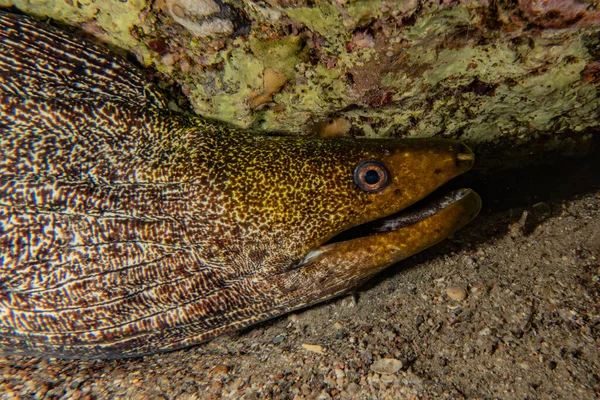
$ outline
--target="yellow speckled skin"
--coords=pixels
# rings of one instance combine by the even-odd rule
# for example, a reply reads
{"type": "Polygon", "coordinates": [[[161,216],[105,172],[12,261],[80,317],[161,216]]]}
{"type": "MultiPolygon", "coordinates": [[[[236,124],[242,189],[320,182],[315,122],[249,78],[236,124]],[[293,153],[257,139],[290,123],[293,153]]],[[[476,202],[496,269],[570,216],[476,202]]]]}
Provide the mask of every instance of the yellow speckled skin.
{"type": "Polygon", "coordinates": [[[78,358],[128,357],[182,348],[345,292],[392,263],[436,243],[472,219],[479,209],[479,200],[473,192],[430,217],[408,227],[353,240],[322,246],[325,242],[345,229],[398,212],[472,166],[472,152],[458,142],[436,140],[323,140],[299,137],[259,136],[167,110],[163,99],[132,65],[83,40],[20,16],[0,13],[0,347],[7,353],[78,358]],[[391,181],[384,190],[371,194],[360,189],[354,181],[353,170],[362,160],[377,159],[388,168],[391,181]]]}

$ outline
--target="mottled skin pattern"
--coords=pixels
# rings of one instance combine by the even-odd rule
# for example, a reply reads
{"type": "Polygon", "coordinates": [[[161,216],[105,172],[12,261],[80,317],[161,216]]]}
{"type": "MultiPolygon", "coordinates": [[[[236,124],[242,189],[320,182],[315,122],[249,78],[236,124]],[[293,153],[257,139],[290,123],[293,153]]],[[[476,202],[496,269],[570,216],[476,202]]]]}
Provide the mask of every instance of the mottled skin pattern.
{"type": "Polygon", "coordinates": [[[474,193],[420,223],[397,231],[321,246],[340,231],[399,211],[418,200],[448,180],[472,167],[469,149],[453,141],[416,141],[322,140],[294,137],[259,136],[168,110],[163,99],[131,64],[92,44],[23,17],[1,13],[0,26],[0,348],[7,353],[78,358],[127,357],[184,347],[348,291],[386,266],[439,241],[469,221],[480,208],[474,193]],[[353,179],[354,166],[366,159],[379,159],[390,170],[391,184],[379,193],[368,193],[358,188],[353,179]]]}

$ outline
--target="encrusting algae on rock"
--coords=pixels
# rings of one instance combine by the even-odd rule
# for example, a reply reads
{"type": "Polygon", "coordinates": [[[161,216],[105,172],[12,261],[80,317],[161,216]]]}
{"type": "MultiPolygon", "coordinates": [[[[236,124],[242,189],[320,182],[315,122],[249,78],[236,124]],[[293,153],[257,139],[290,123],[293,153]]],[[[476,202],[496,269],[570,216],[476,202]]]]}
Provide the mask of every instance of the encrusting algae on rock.
{"type": "Polygon", "coordinates": [[[395,214],[424,197],[450,179],[472,168],[474,154],[459,142],[447,140],[368,140],[262,136],[166,109],[165,100],[131,64],[84,40],[19,15],[0,13],[0,346],[5,353],[68,358],[115,358],[136,356],[181,348],[347,292],[386,267],[444,239],[473,219],[480,209],[480,198],[469,189],[458,190],[409,213],[395,214]],[[334,236],[360,225],[361,232],[341,241],[334,236]]]}
{"type": "Polygon", "coordinates": [[[600,98],[597,88],[600,81],[600,10],[589,0],[581,2],[526,0],[516,2],[464,1],[327,0],[272,2],[237,2],[214,0],[130,0],[124,1],[0,0],[0,6],[11,6],[23,13],[77,27],[116,49],[128,50],[141,64],[159,72],[163,84],[181,88],[180,106],[190,106],[196,113],[246,129],[298,135],[311,133],[311,127],[335,117],[350,121],[353,136],[411,138],[441,137],[463,140],[485,157],[487,166],[512,164],[514,160],[526,161],[551,150],[566,154],[584,154],[600,125],[600,98]],[[252,99],[264,88],[264,72],[269,69],[282,73],[288,79],[284,87],[273,95],[273,100],[256,106],[252,99]]]}

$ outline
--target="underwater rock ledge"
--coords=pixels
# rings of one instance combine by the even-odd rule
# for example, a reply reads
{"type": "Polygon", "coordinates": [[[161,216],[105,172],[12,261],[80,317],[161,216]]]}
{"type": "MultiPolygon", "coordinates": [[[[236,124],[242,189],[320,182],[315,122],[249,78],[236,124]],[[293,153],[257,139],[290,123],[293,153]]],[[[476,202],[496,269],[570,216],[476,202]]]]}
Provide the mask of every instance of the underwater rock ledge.
{"type": "Polygon", "coordinates": [[[0,6],[10,6],[25,13],[75,26],[111,46],[134,53],[141,64],[159,72],[164,86],[178,85],[195,113],[246,128],[295,134],[351,135],[374,137],[444,137],[461,139],[484,154],[510,153],[527,158],[533,152],[577,153],[585,150],[600,129],[600,5],[591,1],[576,2],[529,0],[514,2],[472,1],[366,0],[307,1],[137,0],[113,1],[109,0],[0,0],[0,6]]]}

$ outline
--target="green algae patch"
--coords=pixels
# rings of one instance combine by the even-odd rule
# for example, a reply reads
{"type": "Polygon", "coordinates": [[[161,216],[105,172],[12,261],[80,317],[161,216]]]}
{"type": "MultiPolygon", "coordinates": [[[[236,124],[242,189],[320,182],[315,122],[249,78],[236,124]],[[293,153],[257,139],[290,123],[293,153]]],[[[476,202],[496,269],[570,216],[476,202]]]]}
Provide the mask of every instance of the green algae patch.
{"type": "Polygon", "coordinates": [[[553,46],[550,52],[541,52],[535,48],[543,46],[529,47],[528,54],[520,54],[521,64],[514,64],[513,68],[520,66],[521,70],[513,85],[501,84],[495,90],[495,96],[488,101],[480,103],[471,124],[466,126],[464,138],[478,142],[490,141],[509,136],[515,137],[525,143],[540,132],[549,132],[558,133],[565,130],[576,132],[597,126],[594,116],[600,108],[600,100],[597,96],[597,90],[591,85],[582,84],[579,77],[586,65],[587,52],[577,41],[553,46]]]}
{"type": "Polygon", "coordinates": [[[344,95],[345,87],[344,83],[340,79],[340,71],[336,69],[328,69],[321,65],[317,65],[312,72],[310,81],[305,84],[297,85],[295,92],[298,95],[299,107],[306,110],[316,110],[318,115],[334,111],[337,108],[344,105],[347,100],[344,95]]]}
{"type": "MultiPolygon", "coordinates": [[[[592,115],[600,106],[600,102],[596,97],[596,92],[593,87],[585,85],[577,85],[579,74],[585,66],[583,62],[578,62],[548,71],[547,73],[529,78],[521,84],[510,88],[505,85],[500,86],[496,91],[497,96],[502,99],[502,102],[488,102],[482,108],[482,112],[500,121],[499,125],[509,127],[511,122],[517,121],[525,125],[529,125],[537,130],[560,130],[562,120],[570,119],[576,115],[592,115]]],[[[570,123],[570,129],[577,131],[595,125],[589,121],[580,120],[576,123],[570,123]]],[[[480,141],[483,137],[478,135],[480,141]]]]}
{"type": "MultiPolygon", "coordinates": [[[[220,58],[214,61],[222,64],[220,71],[207,77],[197,77],[191,84],[192,88],[190,96],[195,106],[195,111],[205,116],[246,128],[252,126],[259,113],[270,121],[275,121],[278,112],[254,111],[250,105],[250,99],[258,94],[264,87],[264,71],[269,68],[282,73],[289,79],[295,77],[295,67],[304,57],[304,40],[300,37],[293,37],[281,39],[261,40],[252,36],[248,41],[248,45],[235,48],[230,51],[220,53],[220,58]]],[[[278,125],[274,122],[268,126],[278,125]]]]}
{"type": "Polygon", "coordinates": [[[379,18],[383,16],[382,8],[383,2],[380,0],[361,0],[347,3],[346,7],[346,11],[351,20],[351,27],[347,20],[345,25],[349,28],[353,28],[358,26],[362,26],[370,22],[371,20],[379,18]]]}
{"type": "Polygon", "coordinates": [[[473,24],[471,15],[468,9],[459,5],[448,10],[444,10],[439,12],[430,14],[427,16],[418,20],[412,28],[404,33],[405,37],[409,40],[413,40],[417,41],[426,37],[429,37],[436,41],[445,36],[452,31],[452,28],[459,25],[469,26],[473,24]]]}
{"type": "Polygon", "coordinates": [[[502,74],[508,77],[517,76],[523,73],[523,69],[521,65],[514,63],[515,53],[506,44],[500,44],[487,47],[466,47],[456,50],[443,49],[436,54],[430,51],[425,54],[417,53],[412,55],[414,63],[427,63],[431,66],[424,72],[423,77],[427,84],[434,86],[448,79],[457,79],[461,77],[468,77],[472,78],[476,76],[485,81],[495,81],[499,75],[499,70],[502,69],[502,74]],[[485,65],[486,69],[471,69],[469,65],[485,65]]]}
{"type": "Polygon", "coordinates": [[[195,105],[195,111],[203,116],[231,123],[241,127],[249,127],[252,123],[252,114],[249,105],[249,100],[252,94],[263,88],[263,75],[264,67],[263,62],[242,48],[236,48],[222,54],[223,69],[218,73],[207,74],[195,80],[189,95],[195,105]]]}
{"type": "Polygon", "coordinates": [[[422,62],[422,61],[435,63],[435,65],[424,73],[423,77],[426,83],[432,86],[436,85],[440,82],[451,77],[463,76],[467,74],[469,63],[476,58],[477,50],[473,48],[468,47],[458,50],[441,50],[435,60],[418,60],[422,62]]]}
{"type": "Polygon", "coordinates": [[[219,52],[213,55],[210,61],[216,68],[194,76],[185,81],[190,90],[189,97],[197,113],[210,118],[216,119],[245,128],[256,125],[256,120],[267,118],[269,126],[278,125],[274,121],[280,112],[268,112],[268,109],[254,110],[250,100],[260,94],[264,87],[264,70],[271,69],[283,74],[286,78],[294,81],[296,65],[302,62],[306,55],[304,38],[300,36],[288,37],[281,39],[261,39],[252,35],[246,42],[236,41],[237,46],[231,49],[219,52]]]}
{"type": "Polygon", "coordinates": [[[338,110],[348,102],[348,98],[344,95],[346,87],[340,78],[340,71],[336,69],[328,70],[325,66],[318,65],[307,72],[311,79],[304,82],[298,82],[288,86],[273,97],[277,103],[285,105],[286,109],[285,114],[273,112],[264,113],[262,121],[256,127],[262,130],[276,130],[290,132],[297,132],[302,131],[308,121],[317,122],[338,110]]]}
{"type": "Polygon", "coordinates": [[[103,33],[98,36],[111,45],[128,50],[136,50],[144,59],[148,50],[143,49],[131,33],[134,26],[141,24],[139,15],[146,7],[146,0],[127,0],[123,1],[107,0],[80,0],[69,2],[62,0],[15,0],[11,1],[1,0],[0,6],[11,5],[28,14],[40,17],[48,17],[70,25],[87,23],[92,22],[102,29],[103,33]]]}
{"type": "Polygon", "coordinates": [[[294,36],[286,38],[266,40],[262,40],[252,35],[249,40],[249,45],[252,52],[257,59],[262,60],[264,68],[271,68],[284,74],[288,79],[294,77],[296,65],[305,59],[308,54],[304,51],[305,43],[303,38],[299,36],[294,36]]]}
{"type": "Polygon", "coordinates": [[[291,132],[298,132],[305,126],[312,115],[324,115],[345,104],[337,94],[344,92],[345,87],[340,79],[340,70],[330,70],[320,65],[309,71],[310,81],[297,80],[296,67],[306,56],[304,41],[302,37],[297,36],[283,39],[272,39],[268,40],[251,37],[246,48],[239,47],[223,55],[221,71],[216,75],[195,82],[190,96],[195,105],[201,105],[194,110],[205,116],[234,124],[246,128],[250,127],[267,131],[273,130],[291,132]],[[273,94],[274,103],[285,105],[285,112],[279,108],[273,110],[268,107],[253,111],[249,100],[264,88],[264,71],[269,68],[280,72],[291,79],[281,92],[273,94]]]}
{"type": "Polygon", "coordinates": [[[356,66],[361,67],[366,65],[370,61],[377,58],[378,55],[376,50],[373,48],[366,48],[350,53],[344,52],[339,55],[338,62],[339,67],[349,69],[356,66]]]}
{"type": "Polygon", "coordinates": [[[291,19],[306,26],[313,31],[314,31],[325,37],[333,37],[345,34],[342,15],[338,9],[332,4],[325,3],[313,8],[309,7],[287,8],[283,10],[291,19]]]}
{"type": "Polygon", "coordinates": [[[417,88],[413,85],[413,81],[406,72],[400,71],[402,72],[390,72],[384,75],[381,81],[381,86],[387,88],[394,89],[394,97],[396,101],[400,100],[400,99],[413,96],[417,94],[417,88]]]}

